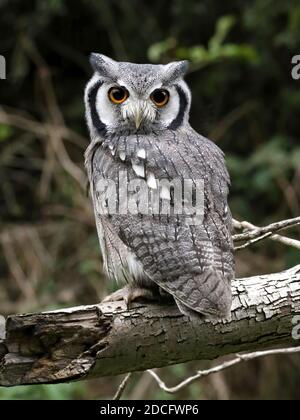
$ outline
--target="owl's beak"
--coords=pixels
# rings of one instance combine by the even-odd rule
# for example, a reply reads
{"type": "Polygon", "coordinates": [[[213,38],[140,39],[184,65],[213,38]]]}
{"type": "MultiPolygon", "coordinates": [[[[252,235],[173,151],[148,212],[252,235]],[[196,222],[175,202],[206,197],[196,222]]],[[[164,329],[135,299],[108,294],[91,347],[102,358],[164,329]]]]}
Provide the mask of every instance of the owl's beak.
{"type": "Polygon", "coordinates": [[[136,101],[135,103],[131,104],[129,104],[129,108],[125,108],[125,119],[129,117],[134,125],[135,125],[137,131],[140,127],[141,127],[142,123],[146,121],[146,120],[150,122],[154,120],[155,118],[155,113],[152,107],[147,104],[147,102],[143,101],[136,101]]]}
{"type": "Polygon", "coordinates": [[[137,108],[134,114],[134,117],[136,129],[139,129],[143,120],[144,116],[143,110],[141,108],[137,108]]]}

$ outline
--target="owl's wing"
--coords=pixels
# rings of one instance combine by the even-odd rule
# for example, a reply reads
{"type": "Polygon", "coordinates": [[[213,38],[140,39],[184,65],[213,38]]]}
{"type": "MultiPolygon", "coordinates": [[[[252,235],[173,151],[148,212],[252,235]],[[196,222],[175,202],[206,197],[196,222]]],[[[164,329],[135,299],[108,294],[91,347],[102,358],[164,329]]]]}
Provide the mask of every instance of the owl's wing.
{"type": "MultiPolygon", "coordinates": [[[[112,214],[106,217],[106,222],[142,265],[146,274],[163,289],[172,294],[178,303],[200,313],[227,316],[231,306],[231,281],[234,275],[233,246],[231,236],[231,216],[227,206],[228,185],[229,179],[222,153],[216,145],[192,131],[184,132],[180,130],[176,132],[168,132],[151,139],[147,136],[141,136],[137,139],[119,139],[112,156],[107,148],[105,154],[96,150],[92,165],[93,171],[93,182],[97,184],[97,178],[102,177],[115,180],[118,172],[127,169],[128,179],[152,175],[157,179],[167,178],[169,181],[175,178],[197,180],[204,180],[204,218],[201,224],[186,224],[186,215],[128,215],[112,214]]],[[[94,203],[97,198],[94,194],[94,203]]]]}

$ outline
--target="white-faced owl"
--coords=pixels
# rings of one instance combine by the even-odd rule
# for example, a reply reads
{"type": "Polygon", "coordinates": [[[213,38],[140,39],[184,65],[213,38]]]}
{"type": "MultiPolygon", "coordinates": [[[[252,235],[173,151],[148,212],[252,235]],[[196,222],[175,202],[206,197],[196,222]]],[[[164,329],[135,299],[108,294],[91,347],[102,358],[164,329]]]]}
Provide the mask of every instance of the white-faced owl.
{"type": "Polygon", "coordinates": [[[227,317],[230,313],[232,300],[231,283],[234,277],[234,264],[232,235],[232,217],[227,203],[229,176],[225,165],[223,152],[212,142],[193,130],[189,123],[191,92],[183,79],[188,67],[187,61],[175,62],[165,65],[137,64],[116,61],[99,54],[92,54],[90,60],[94,73],[85,90],[86,119],[90,133],[91,141],[86,153],[86,164],[98,233],[105,269],[110,278],[126,283],[125,287],[111,295],[111,300],[124,298],[128,304],[140,298],[159,299],[167,297],[174,299],[182,314],[202,314],[219,318],[227,317]],[[171,187],[174,180],[181,181],[183,185],[202,185],[202,218],[191,216],[191,212],[180,211],[188,201],[191,208],[195,207],[195,194],[193,188],[187,196],[171,187]],[[132,194],[135,198],[143,189],[143,193],[137,201],[136,211],[124,211],[128,198],[125,194],[132,194]],[[136,186],[136,192],[123,187],[130,184],[136,186]],[[169,182],[169,190],[163,182],[169,182]]]}

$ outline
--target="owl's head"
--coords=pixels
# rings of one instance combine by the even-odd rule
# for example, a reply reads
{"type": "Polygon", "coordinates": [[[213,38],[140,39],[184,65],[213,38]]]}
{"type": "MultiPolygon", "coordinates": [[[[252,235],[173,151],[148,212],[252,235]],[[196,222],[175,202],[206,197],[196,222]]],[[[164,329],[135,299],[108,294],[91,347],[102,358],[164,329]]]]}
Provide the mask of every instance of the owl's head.
{"type": "Polygon", "coordinates": [[[103,55],[92,53],[90,61],[95,73],[86,88],[85,93],[86,115],[91,134],[93,138],[107,134],[130,133],[140,132],[144,133],[166,129],[175,130],[187,123],[190,109],[191,95],[188,87],[183,78],[189,65],[186,61],[174,62],[164,65],[137,64],[122,62],[117,62],[103,55]]]}

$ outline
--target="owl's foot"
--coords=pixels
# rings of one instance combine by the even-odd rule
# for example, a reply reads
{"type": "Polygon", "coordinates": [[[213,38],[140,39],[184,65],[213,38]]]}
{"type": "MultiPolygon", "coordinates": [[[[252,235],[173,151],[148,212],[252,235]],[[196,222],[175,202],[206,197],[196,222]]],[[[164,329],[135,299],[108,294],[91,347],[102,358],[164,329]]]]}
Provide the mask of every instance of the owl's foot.
{"type": "Polygon", "coordinates": [[[128,286],[125,287],[120,289],[119,289],[104,298],[101,303],[107,303],[116,302],[124,300],[126,303],[126,299],[128,294],[128,286]]]}
{"type": "Polygon", "coordinates": [[[105,303],[116,302],[124,300],[128,309],[132,307],[133,302],[156,301],[157,297],[154,292],[150,289],[137,287],[138,286],[126,286],[116,291],[110,295],[105,298],[102,302],[105,303]]]}

